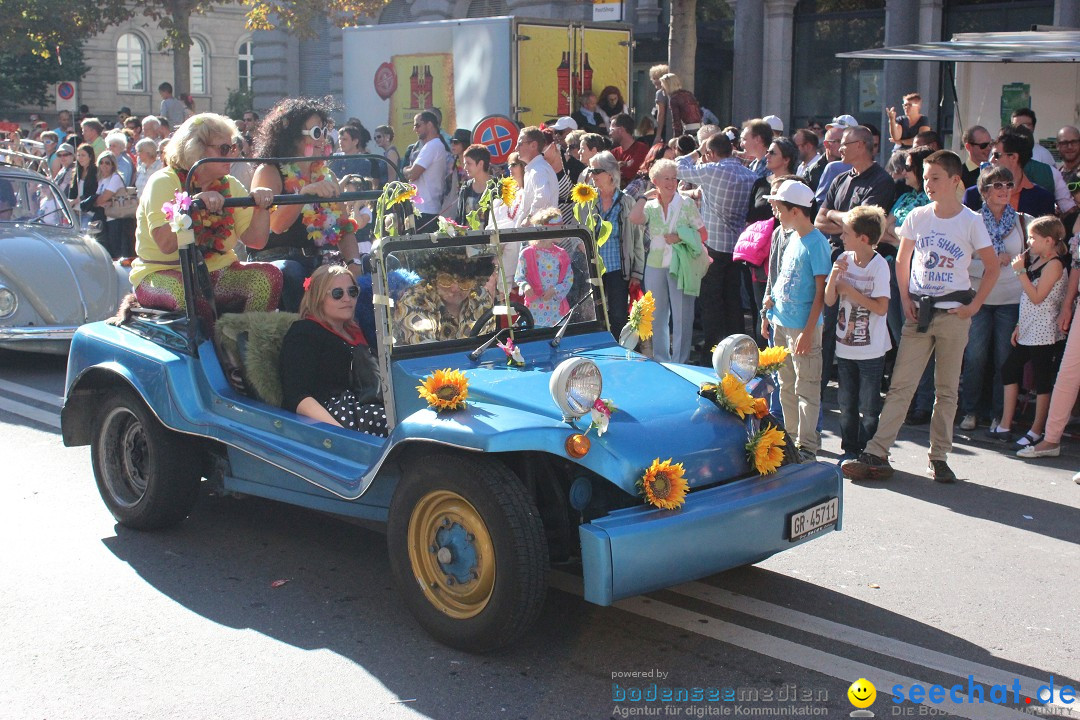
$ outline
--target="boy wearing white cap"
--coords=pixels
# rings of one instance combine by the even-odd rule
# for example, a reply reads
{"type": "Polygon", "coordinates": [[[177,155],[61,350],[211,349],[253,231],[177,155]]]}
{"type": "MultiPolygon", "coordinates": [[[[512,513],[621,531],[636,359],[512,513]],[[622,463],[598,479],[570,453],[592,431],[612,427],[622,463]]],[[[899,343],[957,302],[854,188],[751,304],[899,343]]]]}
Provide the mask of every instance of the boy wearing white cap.
{"type": "Polygon", "coordinates": [[[761,330],[763,337],[770,338],[770,324],[773,344],[786,346],[791,353],[791,362],[784,365],[780,372],[780,400],[788,432],[795,439],[801,459],[808,462],[815,460],[821,442],[817,428],[821,395],[822,355],[822,316],[826,279],[831,270],[830,246],[824,235],[814,227],[812,211],[815,193],[802,181],[789,179],[784,181],[774,193],[766,196],[784,230],[795,234],[785,247],[777,276],[772,282],[770,294],[765,298],[761,330]]]}

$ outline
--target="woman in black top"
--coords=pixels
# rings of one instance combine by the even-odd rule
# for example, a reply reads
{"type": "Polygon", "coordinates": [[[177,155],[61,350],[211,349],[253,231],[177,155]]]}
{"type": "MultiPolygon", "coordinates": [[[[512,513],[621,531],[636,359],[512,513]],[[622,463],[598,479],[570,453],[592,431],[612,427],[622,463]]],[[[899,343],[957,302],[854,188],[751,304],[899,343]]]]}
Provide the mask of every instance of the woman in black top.
{"type": "Polygon", "coordinates": [[[104,230],[105,217],[103,208],[98,208],[95,204],[98,181],[95,152],[92,145],[85,143],[78,145],[76,152],[76,172],[75,179],[70,184],[68,191],[69,199],[78,201],[82,212],[89,214],[91,220],[98,220],[101,224],[101,230],[104,230]]]}
{"type": "Polygon", "coordinates": [[[363,333],[353,320],[358,289],[349,271],[341,265],[325,265],[315,270],[301,304],[301,319],[294,323],[284,338],[281,353],[281,378],[285,409],[316,420],[373,435],[386,436],[388,432],[385,410],[383,404],[365,401],[365,389],[355,388],[353,366],[356,354],[369,352],[363,333]]]}
{"type": "MultiPolygon", "coordinates": [[[[255,156],[261,158],[310,157],[310,162],[282,164],[267,162],[255,169],[252,186],[270,188],[275,193],[303,194],[319,198],[335,197],[340,193],[338,180],[325,164],[329,146],[328,123],[330,108],[322,101],[309,98],[287,98],[273,107],[260,125],[255,138],[255,156]]],[[[348,212],[342,205],[313,203],[303,205],[279,205],[271,209],[269,238],[264,249],[249,253],[249,260],[273,263],[283,274],[281,309],[296,313],[303,294],[303,282],[321,262],[327,253],[339,250],[346,263],[359,275],[359,253],[354,232],[339,231],[337,225],[315,232],[305,224],[305,216],[331,209],[344,215],[348,212]]]]}

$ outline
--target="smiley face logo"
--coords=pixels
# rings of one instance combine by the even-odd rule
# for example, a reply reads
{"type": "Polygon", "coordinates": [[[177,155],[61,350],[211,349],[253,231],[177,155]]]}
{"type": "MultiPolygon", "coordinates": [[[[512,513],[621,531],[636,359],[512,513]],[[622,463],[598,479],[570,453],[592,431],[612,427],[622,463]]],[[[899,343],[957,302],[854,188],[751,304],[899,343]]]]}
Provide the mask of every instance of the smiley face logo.
{"type": "Polygon", "coordinates": [[[872,683],[864,678],[860,678],[850,686],[847,693],[849,700],[854,707],[864,709],[872,705],[876,698],[876,688],[872,683]]]}

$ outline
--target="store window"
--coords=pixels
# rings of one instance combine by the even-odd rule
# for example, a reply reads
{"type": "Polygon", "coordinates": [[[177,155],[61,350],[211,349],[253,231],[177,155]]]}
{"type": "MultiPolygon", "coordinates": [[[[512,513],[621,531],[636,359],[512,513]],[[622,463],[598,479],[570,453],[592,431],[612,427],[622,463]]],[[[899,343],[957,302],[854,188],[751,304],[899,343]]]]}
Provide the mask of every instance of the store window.
{"type": "Polygon", "coordinates": [[[118,38],[116,53],[117,75],[117,87],[120,92],[136,92],[145,91],[147,87],[145,73],[146,62],[145,53],[145,44],[138,35],[131,33],[125,33],[118,38]]]}
{"type": "Polygon", "coordinates": [[[254,61],[253,44],[249,39],[240,45],[238,51],[238,71],[239,89],[244,90],[249,90],[252,88],[253,78],[252,70],[254,61]]]}
{"type": "Polygon", "coordinates": [[[884,46],[885,0],[800,0],[795,10],[794,47],[792,94],[792,127],[805,127],[812,118],[824,122],[840,114],[851,114],[860,122],[878,125],[881,121],[881,94],[884,62],[878,60],[842,59],[835,57],[836,53],[884,46]]]}

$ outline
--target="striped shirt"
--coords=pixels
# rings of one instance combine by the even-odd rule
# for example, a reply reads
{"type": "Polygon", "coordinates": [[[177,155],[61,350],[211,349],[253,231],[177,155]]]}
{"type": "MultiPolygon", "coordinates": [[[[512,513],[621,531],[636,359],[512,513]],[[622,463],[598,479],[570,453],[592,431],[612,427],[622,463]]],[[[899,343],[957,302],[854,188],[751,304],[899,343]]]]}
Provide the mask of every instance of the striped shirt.
{"type": "Polygon", "coordinates": [[[734,158],[726,158],[714,163],[696,164],[692,155],[687,155],[677,159],[677,178],[701,185],[702,193],[701,215],[708,233],[707,246],[717,252],[732,253],[739,236],[745,228],[752,187],[758,177],[734,158]]]}

